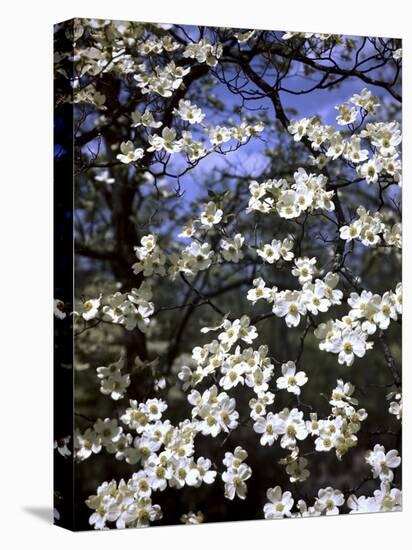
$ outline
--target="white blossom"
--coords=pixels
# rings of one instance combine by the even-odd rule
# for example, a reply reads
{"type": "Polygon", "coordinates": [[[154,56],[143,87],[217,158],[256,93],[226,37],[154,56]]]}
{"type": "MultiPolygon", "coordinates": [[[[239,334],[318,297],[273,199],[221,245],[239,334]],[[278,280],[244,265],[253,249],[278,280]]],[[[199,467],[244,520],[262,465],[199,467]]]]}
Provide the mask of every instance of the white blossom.
{"type": "Polygon", "coordinates": [[[308,379],[305,372],[301,371],[296,372],[296,364],[292,361],[288,361],[287,363],[283,364],[281,368],[283,376],[278,378],[276,381],[277,387],[280,389],[285,389],[289,392],[300,395],[301,391],[300,387],[307,383],[308,379]]]}
{"type": "Polygon", "coordinates": [[[292,513],[291,510],[294,503],[294,499],[289,491],[282,492],[281,486],[276,486],[276,487],[268,489],[266,495],[269,502],[264,505],[264,515],[265,519],[279,519],[285,517],[291,517],[292,513]]]}
{"type": "Polygon", "coordinates": [[[121,153],[116,156],[122,163],[127,164],[133,163],[142,158],[144,154],[144,150],[141,148],[136,148],[133,143],[130,139],[129,141],[121,143],[120,148],[121,153]]]}

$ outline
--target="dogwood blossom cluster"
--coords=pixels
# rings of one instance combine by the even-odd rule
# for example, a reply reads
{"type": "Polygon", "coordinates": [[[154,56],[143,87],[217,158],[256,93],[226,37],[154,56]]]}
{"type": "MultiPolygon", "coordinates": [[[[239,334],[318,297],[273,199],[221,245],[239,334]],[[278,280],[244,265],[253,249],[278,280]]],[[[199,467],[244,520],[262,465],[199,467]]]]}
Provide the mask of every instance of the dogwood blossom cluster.
{"type": "MultiPolygon", "coordinates": [[[[184,420],[176,427],[171,424],[169,420],[162,421],[162,415],[167,407],[165,401],[154,399],[148,399],[144,404],[131,400],[130,406],[121,417],[122,422],[139,435],[134,440],[134,446],[137,450],[146,477],[152,489],[162,491],[168,486],[179,489],[187,485],[199,488],[202,483],[210,484],[215,481],[216,471],[211,469],[212,464],[210,460],[203,457],[194,460],[194,439],[198,433],[202,433],[207,423],[195,419],[197,412],[202,416],[204,409],[199,402],[202,411],[194,411],[192,421],[184,420]],[[160,451],[163,445],[165,450],[160,451]]],[[[222,405],[222,414],[226,404],[224,394],[219,395],[211,389],[207,399],[210,405],[213,400],[212,393],[216,399],[215,405],[218,409],[217,401],[222,405]]],[[[223,413],[220,418],[224,425],[224,429],[227,429],[227,418],[223,413]]]]}
{"type": "Polygon", "coordinates": [[[397,284],[395,291],[387,291],[381,296],[368,291],[364,290],[359,294],[355,292],[351,293],[347,301],[352,308],[349,312],[349,317],[355,322],[364,319],[360,327],[369,335],[375,333],[377,329],[386,330],[391,322],[397,320],[402,313],[402,283],[397,284]]]}
{"type": "MultiPolygon", "coordinates": [[[[190,162],[195,162],[206,156],[212,152],[220,149],[223,144],[231,140],[236,140],[239,144],[245,143],[252,137],[256,137],[258,133],[263,132],[264,126],[261,122],[254,124],[250,124],[243,120],[240,125],[228,128],[219,126],[215,127],[202,125],[206,131],[207,135],[212,147],[207,148],[203,141],[194,141],[192,132],[187,130],[183,130],[180,138],[174,128],[164,127],[160,134],[153,133],[148,136],[148,142],[150,146],[147,149],[148,152],[164,152],[168,154],[180,153],[185,154],[190,162]]],[[[192,124],[203,121],[204,114],[194,105],[187,101],[183,103],[179,103],[179,109],[173,113],[192,124]]],[[[119,161],[127,163],[138,160],[144,155],[144,149],[134,149],[132,142],[127,142],[127,158],[122,155],[118,155],[119,161]]]]}
{"type": "MultiPolygon", "coordinates": [[[[401,185],[401,163],[399,149],[401,142],[400,124],[396,121],[390,122],[370,122],[358,133],[353,131],[347,139],[343,131],[337,130],[332,125],[323,125],[317,116],[291,121],[288,129],[296,142],[304,138],[308,140],[313,150],[323,154],[327,161],[335,160],[341,156],[355,166],[359,176],[369,184],[377,182],[382,175],[391,179],[401,185]]],[[[379,106],[377,99],[370,90],[364,88],[360,94],[354,94],[347,103],[335,106],[339,113],[337,121],[340,126],[354,125],[360,117],[364,118],[370,114],[374,114],[379,106]]]]}
{"type": "Polygon", "coordinates": [[[151,282],[145,280],[138,289],[134,288],[129,292],[124,293],[118,292],[107,297],[107,305],[103,306],[103,320],[115,324],[119,324],[123,326],[128,330],[132,330],[137,327],[141,332],[146,332],[150,322],[150,318],[154,312],[154,304],[151,302],[152,296],[151,282]]]}
{"type": "Polygon", "coordinates": [[[248,454],[242,447],[238,446],[233,452],[226,452],[223,461],[224,466],[226,466],[226,470],[222,474],[222,479],[225,485],[225,497],[232,501],[236,496],[245,501],[247,494],[247,486],[246,482],[252,475],[252,469],[245,462],[248,454]]]}
{"type": "Polygon", "coordinates": [[[149,234],[141,238],[141,246],[135,246],[134,248],[138,261],[132,265],[133,272],[136,274],[143,272],[144,277],[149,277],[155,274],[162,276],[166,273],[165,265],[166,261],[166,257],[157,243],[157,237],[153,234],[149,234]]]}
{"type": "Polygon", "coordinates": [[[83,88],[74,91],[73,96],[73,104],[81,103],[85,103],[93,106],[100,110],[106,110],[107,108],[105,105],[106,100],[106,96],[97,90],[93,84],[89,84],[83,88]]]}
{"type": "Polygon", "coordinates": [[[297,447],[297,442],[305,439],[308,435],[308,431],[303,416],[303,412],[295,408],[291,409],[285,408],[278,413],[269,412],[264,416],[259,416],[255,422],[253,428],[256,433],[261,434],[260,441],[260,445],[273,445],[280,437],[280,445],[282,449],[293,450],[297,447]]]}
{"type": "Polygon", "coordinates": [[[272,264],[282,258],[285,262],[293,260],[294,254],[292,251],[294,244],[293,240],[289,236],[281,241],[274,239],[270,242],[272,243],[262,244],[260,248],[256,250],[257,255],[262,258],[264,262],[272,264]]]}
{"type": "MultiPolygon", "coordinates": [[[[290,476],[290,483],[303,482],[311,475],[307,467],[308,461],[304,456],[300,456],[298,441],[305,440],[309,434],[315,438],[315,451],[320,452],[335,449],[336,455],[339,461],[349,449],[356,445],[358,440],[356,435],[361,428],[361,423],[368,417],[365,409],[355,409],[358,401],[352,397],[355,387],[351,384],[338,379],[336,388],[333,390],[330,401],[332,408],[330,416],[326,419],[318,419],[317,413],[310,413],[310,419],[305,421],[303,413],[296,408],[290,410],[286,408],[278,413],[267,412],[267,406],[273,403],[273,393],[268,397],[268,393],[262,394],[256,399],[250,402],[251,410],[251,415],[255,422],[253,427],[254,431],[261,435],[260,444],[272,446],[280,437],[280,447],[289,451],[289,455],[279,460],[280,465],[286,465],[286,473],[290,476]]],[[[278,389],[285,389],[299,395],[296,389],[298,379],[303,386],[308,380],[304,372],[296,373],[296,368],[293,362],[288,362],[282,366],[282,373],[290,375],[281,377],[277,381],[278,389]]]]}
{"type": "Polygon", "coordinates": [[[122,427],[118,423],[116,419],[104,418],[106,419],[99,419],[94,423],[92,428],[87,428],[82,434],[77,430],[75,434],[74,444],[75,456],[76,460],[80,462],[89,459],[93,454],[97,454],[101,452],[103,448],[109,453],[115,455],[116,460],[124,460],[128,463],[133,464],[137,463],[138,455],[136,449],[132,446],[133,438],[130,433],[124,432],[122,427]]]}
{"type": "Polygon", "coordinates": [[[248,205],[247,212],[256,211],[263,213],[276,212],[281,218],[288,219],[298,218],[302,212],[312,212],[319,208],[328,211],[333,211],[335,208],[333,201],[334,191],[326,191],[327,181],[326,176],[322,174],[316,175],[312,173],[308,174],[304,168],[299,168],[294,174],[294,183],[290,184],[286,179],[273,180],[273,179],[260,183],[256,181],[252,181],[249,186],[251,197],[248,205]]]}
{"type": "Polygon", "coordinates": [[[225,392],[218,393],[217,385],[213,385],[202,394],[196,390],[192,390],[188,397],[188,401],[192,406],[192,417],[196,424],[196,428],[202,435],[215,437],[223,431],[227,433],[238,426],[238,422],[239,414],[236,409],[236,400],[232,398],[225,392]]]}
{"type": "Polygon", "coordinates": [[[375,150],[375,154],[369,164],[358,167],[358,171],[360,175],[364,176],[368,184],[378,180],[378,175],[382,174],[393,178],[394,181],[401,185],[402,166],[399,149],[402,139],[400,125],[396,120],[392,122],[384,122],[368,123],[365,128],[360,133],[361,138],[367,139],[375,150]]]}
{"type": "Polygon", "coordinates": [[[340,512],[340,507],[345,503],[344,495],[340,490],[329,487],[323,488],[319,490],[313,506],[308,507],[305,501],[301,499],[297,502],[297,511],[292,511],[295,502],[290,491],[283,492],[280,486],[268,489],[266,495],[269,502],[264,505],[264,515],[265,519],[277,519],[295,517],[308,517],[326,515],[338,515],[340,512]]]}
{"type": "MultiPolygon", "coordinates": [[[[168,420],[162,420],[163,413],[167,408],[166,402],[159,399],[148,399],[140,403],[132,399],[120,419],[129,430],[125,432],[115,419],[100,419],[83,434],[77,433],[75,446],[77,460],[84,460],[105,448],[107,452],[114,454],[117,460],[124,460],[131,464],[139,463],[140,467],[127,482],[120,481],[118,489],[114,481],[110,482],[113,489],[109,494],[114,500],[100,498],[101,493],[106,496],[107,481],[97,489],[97,494],[88,498],[87,505],[96,511],[90,517],[90,523],[97,529],[104,529],[107,522],[116,522],[117,528],[145,526],[161,517],[159,506],[152,505],[151,496],[157,491],[163,491],[168,487],[181,490],[184,486],[199,487],[203,484],[213,484],[218,473],[212,469],[212,460],[202,457],[194,458],[194,439],[198,433],[211,433],[204,427],[209,425],[206,414],[206,422],[196,420],[197,412],[201,417],[207,404],[198,403],[199,411],[193,412],[193,421],[185,420],[175,426],[168,420]]],[[[220,408],[220,421],[226,431],[231,423],[225,413],[225,407],[232,404],[226,402],[224,394],[219,395],[212,389],[205,400],[211,407],[220,408]]],[[[236,427],[236,422],[231,427],[236,427]]]]}
{"type": "Polygon", "coordinates": [[[379,106],[377,98],[365,87],[360,94],[354,94],[348,102],[335,106],[335,109],[338,110],[339,114],[336,118],[338,124],[343,126],[353,124],[360,114],[356,106],[368,113],[374,114],[379,106]]]}
{"type": "Polygon", "coordinates": [[[192,136],[192,132],[186,130],[182,131],[180,140],[178,139],[176,130],[173,128],[164,127],[162,131],[161,135],[155,134],[149,136],[148,140],[151,145],[148,149],[149,152],[153,151],[158,152],[164,151],[169,154],[180,152],[186,155],[190,162],[195,162],[206,156],[211,151],[206,148],[203,142],[195,141],[192,136]]]}
{"type": "MultiPolygon", "coordinates": [[[[271,493],[267,495],[269,502],[267,505],[265,519],[278,519],[284,517],[313,517],[325,515],[338,515],[345,502],[344,494],[340,490],[329,487],[320,489],[313,505],[309,506],[302,498],[296,503],[297,511],[292,513],[293,501],[287,491],[283,494],[279,486],[275,494],[271,493]],[[283,509],[286,512],[282,515],[283,509]]],[[[389,483],[382,482],[379,490],[374,491],[374,496],[372,497],[350,495],[346,502],[346,506],[350,509],[349,513],[362,513],[396,511],[401,510],[402,500],[402,494],[400,490],[396,488],[391,488],[389,483]]]]}
{"type": "Polygon", "coordinates": [[[368,414],[364,409],[355,409],[359,401],[352,396],[356,388],[349,382],[344,382],[339,378],[336,388],[332,392],[331,397],[329,402],[332,406],[331,413],[327,419],[318,419],[317,413],[311,413],[309,422],[307,420],[307,428],[311,436],[315,438],[315,450],[319,452],[327,452],[334,449],[338,460],[342,459],[343,455],[347,453],[349,449],[357,445],[358,439],[356,434],[360,431],[362,422],[367,418],[368,414]]]}
{"type": "Polygon", "coordinates": [[[386,330],[392,321],[396,321],[402,312],[402,284],[398,283],[394,292],[389,290],[381,296],[365,290],[359,294],[355,292],[351,293],[347,301],[351,308],[347,315],[340,319],[332,320],[318,325],[314,332],[315,336],[320,339],[319,348],[330,353],[337,354],[339,364],[353,365],[355,357],[362,358],[368,349],[373,348],[373,342],[367,340],[369,335],[373,335],[378,329],[386,330]]]}
{"type": "Polygon", "coordinates": [[[264,125],[261,121],[254,124],[249,124],[247,121],[243,120],[239,125],[230,127],[231,128],[220,126],[214,126],[208,125],[206,128],[211,144],[215,147],[220,147],[225,143],[233,139],[240,143],[245,143],[249,138],[258,136],[257,135],[264,130],[264,125]]]}
{"type": "MultiPolygon", "coordinates": [[[[202,347],[198,346],[192,349],[192,358],[196,365],[194,369],[187,365],[183,365],[178,375],[185,389],[197,385],[209,376],[220,376],[219,385],[225,390],[230,390],[238,385],[250,387],[258,395],[268,390],[268,383],[272,377],[274,368],[268,355],[268,347],[263,345],[256,350],[251,347],[247,347],[243,344],[251,344],[258,336],[255,326],[251,325],[249,317],[245,316],[230,322],[227,318],[217,327],[203,329],[203,333],[223,328],[216,339],[202,347]]],[[[198,396],[198,391],[194,395],[198,396]]]]}
{"type": "MultiPolygon", "coordinates": [[[[272,445],[279,438],[281,447],[291,451],[296,450],[297,441],[305,439],[309,433],[302,412],[295,408],[291,410],[285,408],[278,413],[267,412],[267,407],[273,403],[274,395],[269,389],[269,384],[274,374],[274,367],[267,356],[268,350],[266,346],[260,346],[257,352],[250,347],[242,348],[239,343],[251,344],[258,335],[255,327],[251,325],[247,316],[231,321],[224,319],[218,327],[205,328],[203,332],[220,331],[216,339],[202,347],[195,347],[192,352],[192,358],[196,364],[195,368],[183,365],[178,375],[184,390],[197,385],[210,375],[219,376],[219,384],[226,392],[219,393],[216,384],[201,393],[193,388],[188,398],[192,406],[192,419],[198,420],[198,429],[203,435],[215,437],[223,431],[229,432],[237,427],[239,415],[235,408],[237,402],[226,393],[239,385],[245,385],[252,388],[257,397],[250,399],[251,416],[254,421],[254,431],[261,435],[260,441],[261,445],[272,445]]],[[[299,396],[301,388],[307,381],[307,375],[302,371],[296,372],[296,365],[290,361],[282,366],[282,375],[276,381],[277,387],[299,396]]],[[[295,464],[288,463],[288,474],[296,480],[303,480],[309,473],[304,469],[308,462],[301,457],[296,457],[295,464]]],[[[240,481],[248,479],[241,476],[240,481]]],[[[246,471],[241,473],[250,476],[246,471]]],[[[231,487],[232,494],[235,489],[231,487]]]]}
{"type": "Polygon", "coordinates": [[[127,373],[123,375],[121,371],[124,366],[124,358],[120,357],[118,361],[107,366],[101,366],[97,368],[97,375],[100,380],[100,392],[105,395],[110,395],[111,398],[116,401],[124,397],[126,391],[130,384],[130,375],[127,373]]]}
{"type": "Polygon", "coordinates": [[[146,67],[144,63],[140,67],[141,71],[134,75],[134,79],[140,89],[142,94],[146,94],[153,93],[166,98],[171,97],[174,91],[180,88],[181,85],[185,76],[190,73],[190,67],[177,66],[174,61],[172,61],[163,67],[157,65],[152,73],[145,73],[146,67]]]}
{"type": "Polygon", "coordinates": [[[320,312],[325,313],[332,305],[340,305],[343,294],[342,291],[336,288],[339,281],[339,277],[336,273],[328,272],[323,279],[316,279],[312,283],[312,277],[315,273],[316,258],[300,258],[295,260],[295,266],[292,271],[293,275],[297,276],[299,281],[302,285],[302,290],[290,290],[278,291],[277,287],[267,288],[266,284],[262,278],[255,279],[253,282],[255,288],[248,292],[247,299],[255,303],[262,298],[272,305],[272,312],[278,317],[284,318],[285,322],[288,327],[294,327],[298,326],[301,320],[308,312],[316,317],[320,312]]]}
{"type": "Polygon", "coordinates": [[[205,63],[213,68],[216,65],[223,52],[222,44],[218,43],[212,44],[205,39],[201,39],[198,43],[191,43],[187,45],[182,55],[186,58],[196,59],[197,62],[201,63],[205,63]]]}
{"type": "Polygon", "coordinates": [[[96,495],[92,495],[86,500],[86,504],[93,512],[89,519],[89,523],[96,529],[100,530],[108,528],[108,523],[115,524],[116,528],[135,527],[145,527],[149,526],[151,522],[161,519],[163,514],[159,505],[152,503],[150,486],[147,490],[147,496],[141,496],[140,484],[135,473],[134,475],[127,483],[122,479],[117,483],[114,479],[110,482],[104,482],[98,487],[96,495]]]}
{"type": "MultiPolygon", "coordinates": [[[[224,222],[224,213],[221,207],[214,201],[210,201],[203,206],[199,217],[194,219],[183,228],[179,236],[185,238],[197,238],[194,242],[182,252],[183,257],[179,258],[175,254],[171,257],[173,265],[169,272],[173,278],[179,270],[189,275],[195,274],[194,269],[201,270],[195,265],[190,265],[194,262],[189,257],[204,252],[208,252],[206,260],[212,260],[215,254],[210,248],[208,243],[199,244],[203,238],[202,231],[208,231],[213,229],[220,224],[224,222]]],[[[244,254],[242,248],[246,239],[241,233],[237,233],[232,238],[226,237],[222,238],[219,243],[219,254],[216,261],[223,261],[237,263],[244,258],[244,254]]],[[[212,264],[207,261],[206,264],[208,268],[212,264]]]]}
{"type": "Polygon", "coordinates": [[[392,487],[390,483],[386,481],[382,481],[379,488],[373,492],[373,496],[367,496],[363,495],[359,496],[354,495],[350,495],[347,501],[347,505],[350,510],[349,514],[364,513],[385,512],[398,511],[402,511],[402,492],[399,488],[392,487]]]}
{"type": "MultiPolygon", "coordinates": [[[[74,88],[78,87],[80,79],[86,75],[94,77],[107,73],[112,72],[120,75],[133,73],[136,69],[137,65],[135,59],[130,53],[126,52],[126,46],[130,46],[135,45],[144,32],[144,26],[141,24],[123,22],[123,28],[120,34],[111,21],[92,19],[93,31],[93,38],[96,44],[78,47],[77,41],[85,35],[88,28],[90,29],[90,21],[77,19],[73,26],[72,35],[68,28],[66,34],[68,39],[75,40],[76,44],[75,48],[70,53],[75,69],[74,88]],[[111,35],[113,40],[110,49],[101,46],[106,42],[109,35],[111,35]]],[[[169,40],[165,39],[164,44],[165,49],[169,40]]]]}
{"type": "Polygon", "coordinates": [[[169,35],[165,35],[160,37],[155,36],[148,38],[144,40],[139,43],[138,50],[141,55],[160,55],[163,51],[170,52],[175,51],[181,47],[179,43],[173,40],[173,38],[169,35]]]}
{"type": "Polygon", "coordinates": [[[210,244],[205,242],[201,244],[197,241],[193,241],[190,245],[183,249],[180,255],[175,253],[170,256],[171,265],[169,268],[169,275],[172,280],[174,280],[179,272],[180,272],[191,277],[200,271],[203,271],[209,268],[212,264],[215,253],[211,248],[210,244]]]}
{"type": "Polygon", "coordinates": [[[357,239],[365,246],[372,247],[383,244],[397,248],[402,248],[402,227],[401,223],[396,223],[389,227],[383,222],[383,216],[381,212],[376,212],[371,214],[362,206],[357,207],[358,218],[352,221],[350,225],[344,225],[339,228],[340,238],[346,241],[357,239]]]}
{"type": "Polygon", "coordinates": [[[376,444],[373,449],[368,451],[365,456],[365,460],[371,468],[372,474],[374,479],[379,478],[380,482],[380,488],[374,491],[373,496],[358,496],[351,494],[347,500],[347,505],[351,513],[385,512],[390,511],[398,511],[402,510],[402,491],[396,487],[392,487],[394,476],[393,470],[400,466],[401,460],[397,450],[393,449],[387,452],[382,445],[376,444]]]}

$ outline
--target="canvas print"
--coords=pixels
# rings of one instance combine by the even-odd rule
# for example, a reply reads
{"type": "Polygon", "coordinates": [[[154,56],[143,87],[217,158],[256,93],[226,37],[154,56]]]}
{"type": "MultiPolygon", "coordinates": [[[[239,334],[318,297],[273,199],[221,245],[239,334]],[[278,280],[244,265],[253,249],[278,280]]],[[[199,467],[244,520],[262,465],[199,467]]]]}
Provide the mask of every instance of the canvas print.
{"type": "Polygon", "coordinates": [[[402,506],[401,454],[402,390],[401,386],[402,244],[401,215],[401,162],[402,50],[399,38],[90,19],[75,19],[55,25],[55,302],[55,443],[55,524],[74,530],[98,530],[242,520],[261,520],[400,511],[402,506]]]}

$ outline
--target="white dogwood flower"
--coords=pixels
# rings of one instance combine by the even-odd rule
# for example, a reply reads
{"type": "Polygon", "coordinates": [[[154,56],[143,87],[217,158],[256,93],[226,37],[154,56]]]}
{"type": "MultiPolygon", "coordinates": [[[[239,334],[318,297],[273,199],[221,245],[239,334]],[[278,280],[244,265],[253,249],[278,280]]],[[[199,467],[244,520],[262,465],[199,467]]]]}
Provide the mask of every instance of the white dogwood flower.
{"type": "Polygon", "coordinates": [[[290,449],[296,446],[296,440],[304,440],[308,434],[305,421],[303,419],[303,412],[294,407],[292,410],[285,408],[277,415],[276,433],[281,436],[280,447],[290,449]]]}
{"type": "Polygon", "coordinates": [[[367,452],[365,458],[367,463],[371,466],[372,472],[374,478],[378,477],[383,481],[392,481],[394,476],[393,469],[399,467],[401,460],[397,450],[393,449],[387,452],[383,446],[379,444],[376,444],[373,449],[367,452]]]}
{"type": "Polygon", "coordinates": [[[242,258],[243,260],[244,255],[241,249],[243,245],[244,241],[244,237],[239,233],[234,236],[234,239],[222,239],[220,243],[221,254],[224,259],[231,262],[238,263],[242,258]]]}
{"type": "Polygon", "coordinates": [[[301,294],[297,291],[286,290],[278,293],[275,297],[273,308],[273,312],[276,316],[285,318],[286,325],[289,327],[295,327],[299,325],[301,316],[306,314],[306,307],[302,300],[301,294]]]}
{"type": "Polygon", "coordinates": [[[291,517],[292,513],[291,510],[293,506],[294,501],[290,492],[288,491],[282,492],[281,486],[276,486],[276,487],[268,489],[266,495],[269,502],[264,505],[264,515],[265,519],[279,519],[285,517],[291,517]]]}
{"type": "Polygon", "coordinates": [[[179,101],[178,108],[173,110],[173,113],[191,124],[197,123],[201,123],[204,119],[205,115],[197,106],[192,104],[189,100],[180,99],[179,101]]]}
{"type": "Polygon", "coordinates": [[[266,300],[269,302],[273,301],[273,297],[276,292],[276,287],[271,289],[267,287],[265,281],[260,277],[253,280],[254,288],[250,289],[247,294],[247,299],[254,304],[260,300],[266,300]]]}
{"type": "Polygon", "coordinates": [[[233,500],[236,496],[244,501],[246,499],[247,489],[246,481],[252,476],[252,470],[247,464],[243,463],[236,469],[230,469],[222,473],[222,479],[225,484],[225,497],[229,499],[229,500],[233,500]]]}
{"type": "Polygon", "coordinates": [[[317,259],[314,257],[311,258],[305,257],[301,258],[296,258],[294,262],[295,266],[290,273],[296,277],[298,277],[299,283],[302,285],[307,282],[310,282],[316,272],[316,267],[317,259]]]}
{"type": "Polygon", "coordinates": [[[259,434],[262,434],[260,440],[260,444],[264,446],[267,445],[272,445],[278,438],[278,434],[277,430],[279,422],[278,421],[278,416],[273,414],[274,413],[270,412],[265,416],[259,416],[257,417],[253,427],[254,431],[259,434]]]}
{"type": "Polygon", "coordinates": [[[301,391],[300,387],[304,385],[308,380],[306,373],[302,371],[296,372],[296,364],[292,361],[288,361],[287,363],[283,364],[281,368],[283,376],[278,378],[276,381],[277,387],[280,389],[285,389],[289,392],[300,395],[301,391]]]}
{"type": "Polygon", "coordinates": [[[90,299],[86,301],[82,304],[82,312],[81,314],[84,320],[88,321],[94,319],[97,315],[100,307],[102,295],[100,295],[100,297],[96,299],[90,299]]]}
{"type": "Polygon", "coordinates": [[[144,154],[144,150],[141,148],[136,148],[133,143],[130,139],[129,141],[121,143],[120,148],[121,153],[117,155],[117,159],[121,161],[124,164],[129,164],[138,160],[142,158],[144,154]]]}
{"type": "Polygon", "coordinates": [[[339,115],[336,117],[336,121],[337,121],[339,125],[348,125],[354,123],[358,115],[358,111],[355,107],[351,107],[349,103],[342,103],[344,104],[334,106],[339,111],[339,115]]]}
{"type": "Polygon", "coordinates": [[[204,211],[201,214],[200,219],[200,223],[205,227],[210,228],[214,225],[218,224],[222,219],[223,215],[223,211],[221,209],[217,208],[216,204],[212,201],[207,203],[204,211]]]}
{"type": "Polygon", "coordinates": [[[317,499],[316,497],[315,507],[318,511],[325,515],[335,515],[339,514],[339,507],[344,504],[344,496],[340,490],[334,489],[330,487],[319,490],[317,499]]]}
{"type": "Polygon", "coordinates": [[[359,165],[357,170],[360,176],[364,178],[368,184],[374,183],[378,181],[379,175],[382,169],[382,163],[375,157],[366,162],[359,165]]]}

